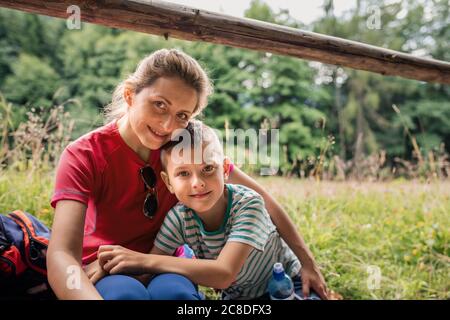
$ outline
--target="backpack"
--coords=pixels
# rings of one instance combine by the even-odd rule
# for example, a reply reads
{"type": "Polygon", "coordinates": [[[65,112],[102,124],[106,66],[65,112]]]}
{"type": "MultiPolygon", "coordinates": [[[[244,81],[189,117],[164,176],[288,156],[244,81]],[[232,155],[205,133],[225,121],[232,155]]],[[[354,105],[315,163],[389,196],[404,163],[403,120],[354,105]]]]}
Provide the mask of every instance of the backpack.
{"type": "Polygon", "coordinates": [[[48,283],[46,265],[46,253],[50,236],[50,229],[35,217],[30,214],[17,210],[6,215],[0,215],[0,300],[9,299],[56,299],[48,283]]]}

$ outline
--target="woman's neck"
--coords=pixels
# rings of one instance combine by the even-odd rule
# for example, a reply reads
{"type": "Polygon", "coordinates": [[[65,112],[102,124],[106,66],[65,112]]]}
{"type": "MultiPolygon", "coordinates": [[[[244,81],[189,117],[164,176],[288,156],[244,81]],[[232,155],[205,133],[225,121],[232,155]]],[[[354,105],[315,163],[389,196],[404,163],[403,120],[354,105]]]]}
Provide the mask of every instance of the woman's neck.
{"type": "Polygon", "coordinates": [[[146,162],[149,160],[150,149],[142,145],[132,128],[129,121],[128,115],[127,114],[120,118],[117,122],[118,130],[120,135],[126,144],[135,152],[136,152],[141,159],[146,162]]]}

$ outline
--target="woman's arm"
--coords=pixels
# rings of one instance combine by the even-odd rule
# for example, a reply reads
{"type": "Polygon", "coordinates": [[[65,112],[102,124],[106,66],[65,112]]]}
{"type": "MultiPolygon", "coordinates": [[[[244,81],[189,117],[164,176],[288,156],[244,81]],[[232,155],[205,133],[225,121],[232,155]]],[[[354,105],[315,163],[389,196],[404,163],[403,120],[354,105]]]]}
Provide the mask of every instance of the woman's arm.
{"type": "Polygon", "coordinates": [[[151,250],[150,253],[150,254],[159,255],[164,255],[171,256],[170,254],[160,249],[154,245],[151,250]]]}
{"type": "Polygon", "coordinates": [[[120,246],[100,246],[98,256],[99,260],[104,269],[111,274],[124,273],[138,274],[141,273],[162,273],[167,272],[180,274],[185,276],[195,283],[201,285],[221,289],[228,288],[235,280],[252,249],[252,247],[246,244],[235,242],[228,242],[222,250],[219,256],[216,260],[194,259],[181,258],[163,255],[138,253],[120,246]]]}
{"type": "Polygon", "coordinates": [[[279,233],[302,263],[302,269],[303,291],[306,296],[309,294],[309,287],[312,286],[323,299],[327,299],[327,293],[326,284],[310,250],[309,250],[302,237],[288,215],[273,197],[260,186],[257,182],[235,166],[229,177],[228,182],[235,184],[240,184],[248,187],[259,193],[263,197],[267,210],[279,233]]]}
{"type": "Polygon", "coordinates": [[[84,223],[86,211],[86,206],[80,202],[69,200],[62,200],[57,202],[50,240],[47,255],[47,261],[48,279],[51,286],[56,295],[60,299],[81,299],[85,300],[98,299],[102,298],[90,281],[81,266],[83,236],[84,232],[84,223]]]}
{"type": "MultiPolygon", "coordinates": [[[[88,265],[83,268],[85,272],[92,284],[96,285],[95,284],[104,277],[109,274],[100,266],[98,258],[88,265]]],[[[153,274],[141,274],[139,275],[135,275],[134,278],[140,281],[145,285],[147,285],[153,274]]],[[[151,254],[168,255],[169,254],[161,250],[155,246],[153,246],[150,252],[151,254]]]]}

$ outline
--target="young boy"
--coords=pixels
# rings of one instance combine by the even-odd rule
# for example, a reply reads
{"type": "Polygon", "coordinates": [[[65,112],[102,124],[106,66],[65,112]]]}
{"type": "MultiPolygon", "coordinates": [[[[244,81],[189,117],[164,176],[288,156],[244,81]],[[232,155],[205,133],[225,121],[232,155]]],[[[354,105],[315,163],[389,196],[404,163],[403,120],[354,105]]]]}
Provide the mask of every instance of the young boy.
{"type": "MultiPolygon", "coordinates": [[[[214,131],[196,120],[184,132],[183,137],[162,147],[161,158],[164,169],[161,176],[170,192],[175,194],[179,202],[167,215],[157,236],[151,254],[141,254],[116,246],[105,246],[99,249],[99,260],[104,269],[111,273],[157,273],[170,272],[184,275],[199,285],[222,289],[224,299],[246,299],[267,298],[267,287],[274,263],[281,262],[287,274],[293,278],[297,294],[301,296],[300,262],[280,237],[266,210],[262,197],[254,191],[244,186],[225,184],[231,165],[224,156],[222,147],[214,131]],[[172,257],[177,248],[186,243],[194,252],[198,259],[185,259],[172,257]]],[[[319,297],[311,292],[311,297],[319,297]]]]}

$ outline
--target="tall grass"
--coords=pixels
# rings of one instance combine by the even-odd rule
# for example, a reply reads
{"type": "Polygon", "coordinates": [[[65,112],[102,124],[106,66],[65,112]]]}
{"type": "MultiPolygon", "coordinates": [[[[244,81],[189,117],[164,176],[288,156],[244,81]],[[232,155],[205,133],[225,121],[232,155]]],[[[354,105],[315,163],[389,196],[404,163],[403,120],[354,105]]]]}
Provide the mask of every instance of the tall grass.
{"type": "MultiPolygon", "coordinates": [[[[437,181],[430,183],[423,183],[415,181],[396,181],[384,183],[328,182],[319,182],[273,177],[258,179],[278,200],[288,212],[315,256],[330,287],[347,299],[450,299],[450,251],[449,247],[450,233],[450,181],[437,181]],[[368,286],[370,266],[379,267],[381,272],[380,288],[371,290],[368,286]]],[[[22,209],[32,213],[51,226],[53,212],[49,204],[52,192],[53,173],[35,171],[31,176],[26,172],[18,173],[11,170],[3,170],[0,179],[0,212],[5,213],[14,209],[22,209]]],[[[209,290],[209,297],[217,297],[209,290]]]]}
{"type": "Polygon", "coordinates": [[[436,181],[428,184],[416,181],[394,181],[385,183],[329,182],[300,181],[296,179],[269,178],[259,180],[265,185],[287,210],[316,257],[331,288],[342,294],[347,299],[450,299],[450,250],[449,246],[450,234],[450,183],[446,181],[436,181]],[[377,266],[381,272],[381,279],[379,289],[369,289],[370,269],[377,266]]]}
{"type": "Polygon", "coordinates": [[[26,210],[36,215],[50,225],[52,219],[49,201],[53,184],[54,171],[62,151],[69,142],[74,123],[69,114],[64,111],[64,104],[46,110],[33,108],[26,114],[27,121],[14,124],[13,106],[0,95],[0,212],[6,212],[16,209],[26,210]]]}
{"type": "Polygon", "coordinates": [[[32,174],[36,169],[53,170],[56,166],[57,162],[62,151],[69,142],[71,133],[73,129],[74,122],[69,113],[64,111],[64,104],[52,108],[48,110],[31,108],[29,112],[26,113],[27,121],[23,121],[16,125],[13,122],[13,106],[9,103],[0,95],[0,168],[14,169],[18,171],[27,171],[32,174]]]}

